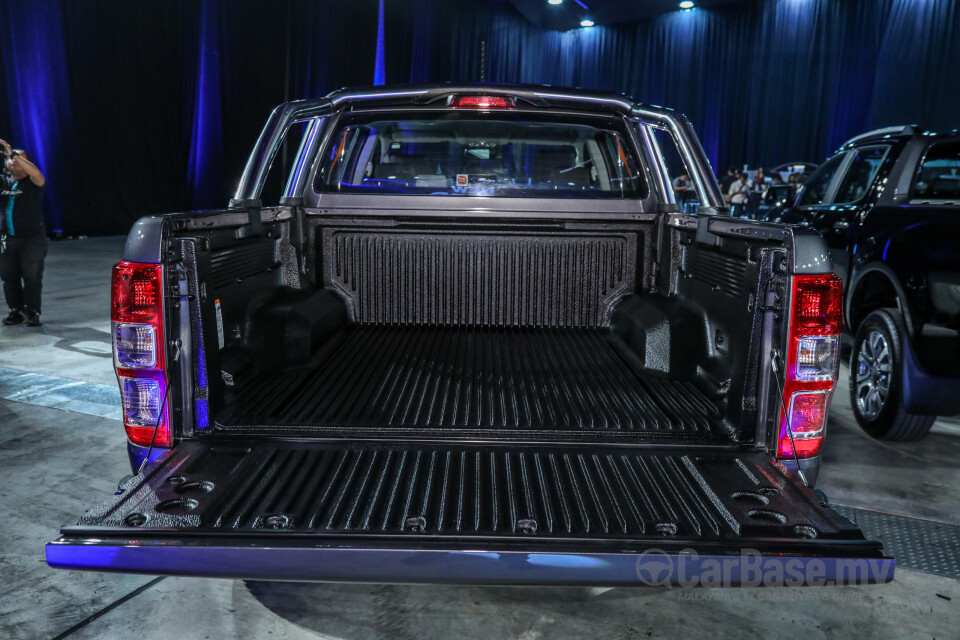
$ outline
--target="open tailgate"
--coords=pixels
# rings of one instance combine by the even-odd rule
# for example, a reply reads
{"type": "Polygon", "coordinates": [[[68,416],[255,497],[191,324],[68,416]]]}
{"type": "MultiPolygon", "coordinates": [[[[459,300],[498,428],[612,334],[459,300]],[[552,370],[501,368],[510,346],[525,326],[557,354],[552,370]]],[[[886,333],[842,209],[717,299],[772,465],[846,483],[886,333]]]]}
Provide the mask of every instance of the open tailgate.
{"type": "Polygon", "coordinates": [[[768,455],[734,450],[605,446],[355,443],[231,440],[182,443],[125,484],[117,495],[91,509],[45,548],[50,566],[73,569],[253,579],[478,584],[665,585],[844,584],[886,582],[893,578],[894,560],[883,555],[880,543],[865,540],[859,528],[831,509],[768,455]]]}

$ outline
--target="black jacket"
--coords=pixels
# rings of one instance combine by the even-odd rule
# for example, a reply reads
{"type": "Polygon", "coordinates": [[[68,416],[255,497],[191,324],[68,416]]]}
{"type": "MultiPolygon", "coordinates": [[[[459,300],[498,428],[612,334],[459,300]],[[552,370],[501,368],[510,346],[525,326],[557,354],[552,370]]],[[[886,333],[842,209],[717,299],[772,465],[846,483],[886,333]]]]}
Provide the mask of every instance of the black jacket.
{"type": "Polygon", "coordinates": [[[38,187],[27,177],[18,181],[3,173],[0,177],[0,233],[17,237],[28,237],[45,235],[45,228],[42,207],[42,202],[44,187],[38,187]]]}

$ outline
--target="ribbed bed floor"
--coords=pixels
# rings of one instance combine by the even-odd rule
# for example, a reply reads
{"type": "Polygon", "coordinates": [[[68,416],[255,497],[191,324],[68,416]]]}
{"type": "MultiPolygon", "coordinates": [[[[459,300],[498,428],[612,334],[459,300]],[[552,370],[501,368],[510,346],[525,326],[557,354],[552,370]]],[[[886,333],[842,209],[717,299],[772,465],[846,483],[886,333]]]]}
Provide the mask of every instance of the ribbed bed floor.
{"type": "Polygon", "coordinates": [[[719,419],[715,406],[692,384],[639,373],[623,354],[626,347],[608,331],[592,329],[507,329],[369,326],[350,326],[330,344],[321,362],[312,369],[280,373],[260,373],[230,392],[227,408],[216,420],[222,426],[350,428],[415,429],[421,432],[460,430],[474,433],[503,432],[599,432],[698,437],[719,437],[713,426],[719,419]]]}

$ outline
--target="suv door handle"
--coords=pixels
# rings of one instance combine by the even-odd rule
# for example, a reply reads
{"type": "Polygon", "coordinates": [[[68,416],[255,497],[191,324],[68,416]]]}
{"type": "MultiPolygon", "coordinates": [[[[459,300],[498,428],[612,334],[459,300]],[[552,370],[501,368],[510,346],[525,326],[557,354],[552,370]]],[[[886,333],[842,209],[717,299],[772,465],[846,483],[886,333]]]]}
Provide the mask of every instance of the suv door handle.
{"type": "Polygon", "coordinates": [[[845,229],[849,228],[850,224],[848,221],[843,220],[839,220],[834,222],[833,227],[836,229],[845,229]]]}

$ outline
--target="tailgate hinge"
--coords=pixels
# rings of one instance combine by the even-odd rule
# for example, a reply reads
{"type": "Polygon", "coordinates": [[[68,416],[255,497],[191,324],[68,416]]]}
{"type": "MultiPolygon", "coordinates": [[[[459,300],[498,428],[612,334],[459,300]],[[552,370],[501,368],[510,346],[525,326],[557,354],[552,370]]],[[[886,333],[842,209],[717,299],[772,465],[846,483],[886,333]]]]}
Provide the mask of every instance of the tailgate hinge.
{"type": "Polygon", "coordinates": [[[784,301],[786,298],[786,289],[787,279],[784,275],[787,269],[786,260],[786,255],[780,251],[774,257],[773,273],[768,279],[764,288],[764,297],[760,309],[762,311],[773,311],[775,319],[779,320],[782,316],[784,301]]]}

